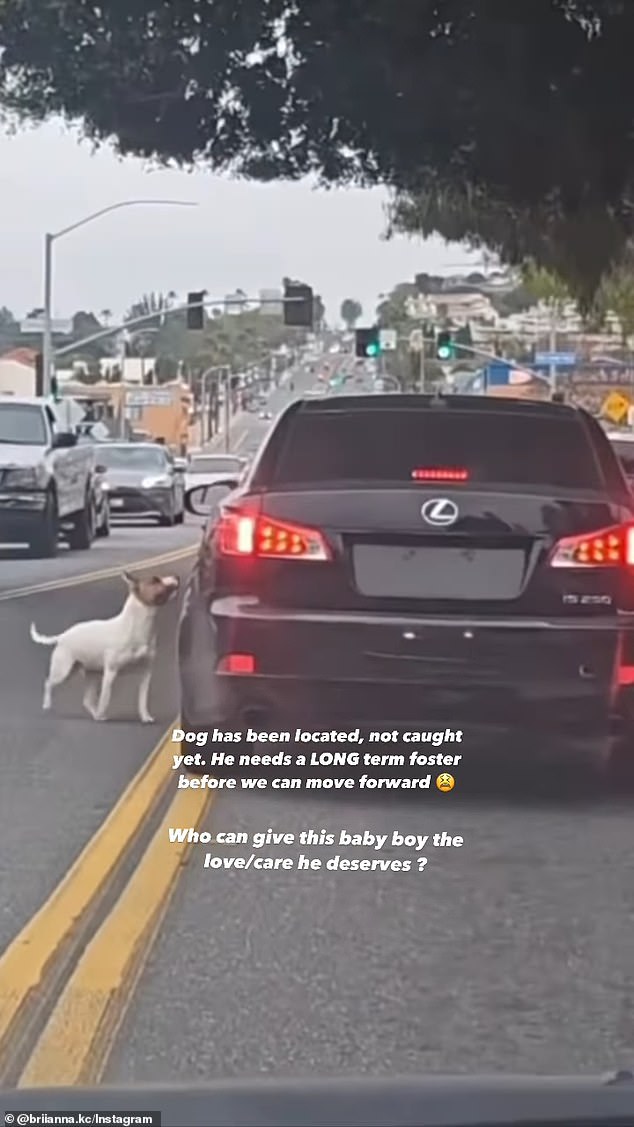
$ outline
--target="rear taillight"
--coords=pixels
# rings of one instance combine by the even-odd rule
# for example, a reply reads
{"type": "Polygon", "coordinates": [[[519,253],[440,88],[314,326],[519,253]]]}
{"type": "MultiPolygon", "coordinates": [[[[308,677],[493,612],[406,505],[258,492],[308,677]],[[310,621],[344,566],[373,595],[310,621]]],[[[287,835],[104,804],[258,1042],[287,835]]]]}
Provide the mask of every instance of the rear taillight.
{"type": "Polygon", "coordinates": [[[453,482],[458,483],[467,481],[469,478],[469,472],[465,469],[445,467],[446,468],[437,467],[433,468],[416,468],[411,471],[411,478],[415,481],[444,482],[453,482]]]}
{"type": "Polygon", "coordinates": [[[550,563],[552,567],[571,568],[598,567],[604,566],[609,567],[621,566],[634,567],[634,525],[627,524],[608,528],[593,533],[564,538],[557,542],[551,556],[550,563]]]}
{"type": "Polygon", "coordinates": [[[222,513],[217,532],[220,555],[248,558],[260,558],[326,561],[332,558],[328,544],[319,530],[299,525],[282,522],[260,514],[253,514],[227,509],[222,513]]]}
{"type": "Polygon", "coordinates": [[[252,674],[256,672],[256,661],[254,655],[246,653],[230,653],[221,658],[217,666],[217,671],[223,673],[237,674],[244,675],[252,674]]]}

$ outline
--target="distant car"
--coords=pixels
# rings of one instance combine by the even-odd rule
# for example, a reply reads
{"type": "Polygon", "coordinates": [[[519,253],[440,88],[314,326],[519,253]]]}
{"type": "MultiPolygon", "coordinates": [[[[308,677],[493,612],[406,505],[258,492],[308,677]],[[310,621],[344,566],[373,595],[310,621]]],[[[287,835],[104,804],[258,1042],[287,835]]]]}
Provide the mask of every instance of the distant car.
{"type": "Polygon", "coordinates": [[[95,536],[101,538],[110,536],[110,501],[106,476],[108,470],[99,462],[98,451],[97,453],[97,464],[95,468],[94,481],[95,511],[95,536]]]}
{"type": "Polygon", "coordinates": [[[103,484],[108,493],[110,513],[113,518],[123,517],[154,518],[160,525],[169,526],[183,523],[185,485],[183,471],[164,446],[154,443],[103,442],[98,445],[98,461],[105,471],[103,484]]]}
{"type": "Polygon", "coordinates": [[[607,436],[620,462],[626,477],[631,485],[634,485],[634,433],[630,432],[616,431],[608,431],[607,436]]]}
{"type": "Polygon", "coordinates": [[[267,421],[272,419],[272,412],[268,410],[261,410],[258,415],[259,420],[267,421]]]}
{"type": "Polygon", "coordinates": [[[214,485],[216,481],[224,481],[228,475],[240,476],[248,461],[243,457],[224,454],[197,453],[190,455],[185,475],[185,486],[187,490],[199,485],[214,485]]]}
{"type": "Polygon", "coordinates": [[[96,464],[93,478],[95,517],[95,533],[96,537],[104,538],[110,535],[110,509],[108,487],[106,479],[107,469],[99,460],[99,449],[106,439],[101,437],[100,423],[79,426],[78,431],[77,445],[92,445],[98,448],[95,451],[96,464]]]}

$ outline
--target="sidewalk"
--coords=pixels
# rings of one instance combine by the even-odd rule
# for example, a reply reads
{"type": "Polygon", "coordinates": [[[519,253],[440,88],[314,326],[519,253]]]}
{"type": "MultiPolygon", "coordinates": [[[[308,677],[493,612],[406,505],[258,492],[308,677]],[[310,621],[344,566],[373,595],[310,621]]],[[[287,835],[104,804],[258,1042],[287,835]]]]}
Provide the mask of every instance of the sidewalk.
{"type": "MultiPolygon", "coordinates": [[[[224,433],[222,432],[215,435],[211,440],[203,444],[200,440],[200,423],[195,427],[190,428],[188,447],[190,450],[197,449],[216,449],[224,444],[224,433]]],[[[244,419],[248,412],[239,409],[232,417],[230,421],[230,434],[239,422],[244,419]]]]}

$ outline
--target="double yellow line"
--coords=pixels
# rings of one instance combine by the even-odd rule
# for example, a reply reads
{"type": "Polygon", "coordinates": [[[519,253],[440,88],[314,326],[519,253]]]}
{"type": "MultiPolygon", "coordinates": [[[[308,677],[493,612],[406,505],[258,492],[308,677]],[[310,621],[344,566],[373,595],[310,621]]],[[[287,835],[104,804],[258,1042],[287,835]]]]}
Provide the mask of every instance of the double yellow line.
{"type": "Polygon", "coordinates": [[[0,592],[0,602],[23,598],[35,594],[93,583],[120,576],[123,570],[135,570],[147,568],[154,568],[185,559],[197,550],[198,542],[193,543],[171,551],[137,560],[122,560],[115,565],[62,578],[58,578],[0,592]]]}
{"type": "Polygon", "coordinates": [[[166,797],[173,777],[171,726],[120,798],[112,811],[46,902],[0,957],[0,1070],[6,1084],[14,1060],[19,1087],[95,1084],[101,1079],[115,1037],[190,850],[190,845],[169,842],[169,826],[200,827],[210,806],[213,792],[187,789],[177,792],[134,872],[115,903],[86,942],[103,901],[166,797]],[[45,1012],[49,1014],[34,1044],[32,1031],[45,1012]],[[66,981],[57,997],[60,979],[66,981]]]}

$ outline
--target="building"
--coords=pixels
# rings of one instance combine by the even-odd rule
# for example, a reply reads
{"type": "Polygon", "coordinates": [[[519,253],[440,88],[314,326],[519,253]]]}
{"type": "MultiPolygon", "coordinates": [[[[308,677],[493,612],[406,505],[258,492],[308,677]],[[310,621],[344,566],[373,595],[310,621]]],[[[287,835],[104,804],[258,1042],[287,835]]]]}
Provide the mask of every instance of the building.
{"type": "Polygon", "coordinates": [[[14,348],[0,357],[0,394],[10,394],[18,396],[32,396],[36,394],[36,363],[37,351],[29,348],[14,348]]]}

